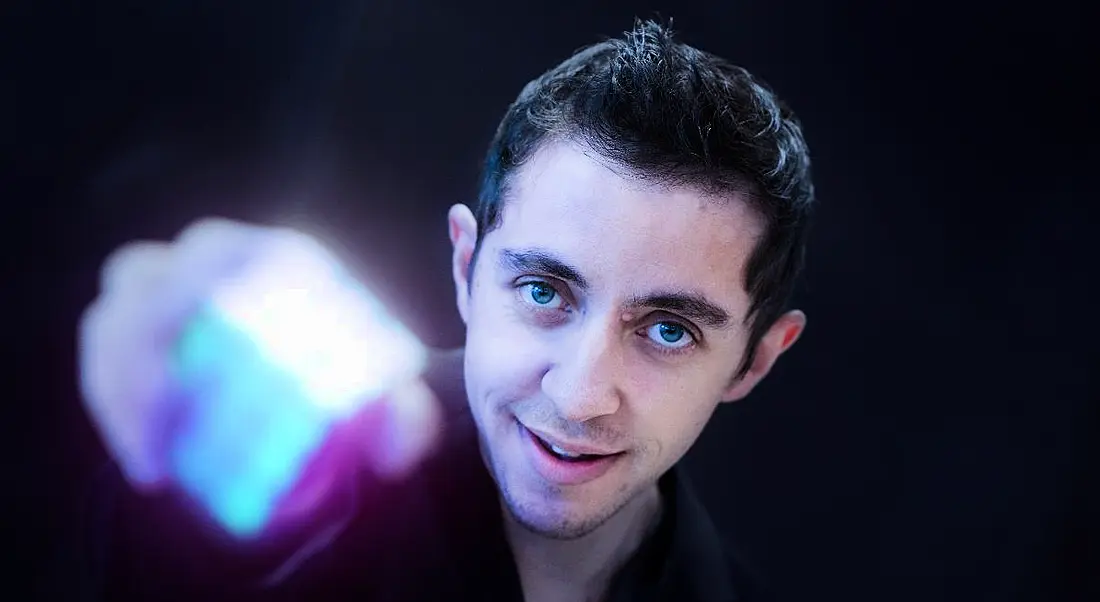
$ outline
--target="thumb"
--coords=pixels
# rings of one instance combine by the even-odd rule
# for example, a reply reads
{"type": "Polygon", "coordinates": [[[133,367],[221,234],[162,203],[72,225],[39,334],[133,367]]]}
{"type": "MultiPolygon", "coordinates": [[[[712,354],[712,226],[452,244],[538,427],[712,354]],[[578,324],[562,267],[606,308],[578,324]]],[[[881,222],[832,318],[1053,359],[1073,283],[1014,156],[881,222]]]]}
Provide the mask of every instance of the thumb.
{"type": "Polygon", "coordinates": [[[401,478],[407,475],[432,453],[442,434],[442,414],[439,402],[429,387],[422,380],[414,379],[398,387],[380,401],[378,421],[370,432],[361,434],[357,447],[363,452],[366,465],[379,475],[386,478],[401,478]]]}
{"type": "Polygon", "coordinates": [[[442,412],[438,401],[428,386],[419,379],[400,386],[384,397],[371,401],[348,422],[338,427],[303,471],[303,478],[280,504],[279,517],[291,518],[307,515],[329,497],[344,479],[362,467],[385,479],[399,479],[405,477],[430,455],[442,434],[442,412]]]}

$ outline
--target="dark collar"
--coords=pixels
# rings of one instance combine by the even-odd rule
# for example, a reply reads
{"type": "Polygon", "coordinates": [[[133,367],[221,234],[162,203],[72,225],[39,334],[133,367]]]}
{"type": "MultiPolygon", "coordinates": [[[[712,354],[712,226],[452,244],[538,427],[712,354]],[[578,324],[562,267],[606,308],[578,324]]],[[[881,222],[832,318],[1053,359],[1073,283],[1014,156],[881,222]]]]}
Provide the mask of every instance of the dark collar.
{"type": "MultiPolygon", "coordinates": [[[[735,582],[740,590],[740,583],[727,558],[722,541],[713,523],[692,489],[682,468],[675,467],[658,481],[665,504],[664,515],[658,527],[613,581],[610,600],[614,602],[626,601],[729,602],[743,599],[735,595],[735,582]]],[[[443,400],[451,419],[460,422],[469,417],[463,377],[463,351],[434,352],[425,379],[443,400]]]]}
{"type": "Polygon", "coordinates": [[[692,490],[682,469],[674,466],[660,481],[659,485],[665,506],[664,514],[657,529],[643,544],[613,582],[611,601],[616,602],[631,600],[666,601],[730,602],[737,600],[723,545],[709,517],[692,490]]]}
{"type": "Polygon", "coordinates": [[[672,499],[675,506],[672,543],[658,588],[671,599],[680,595],[684,599],[714,602],[736,600],[729,562],[717,530],[709,515],[696,496],[683,469],[676,467],[666,476],[671,482],[670,487],[675,493],[665,499],[672,499]]]}

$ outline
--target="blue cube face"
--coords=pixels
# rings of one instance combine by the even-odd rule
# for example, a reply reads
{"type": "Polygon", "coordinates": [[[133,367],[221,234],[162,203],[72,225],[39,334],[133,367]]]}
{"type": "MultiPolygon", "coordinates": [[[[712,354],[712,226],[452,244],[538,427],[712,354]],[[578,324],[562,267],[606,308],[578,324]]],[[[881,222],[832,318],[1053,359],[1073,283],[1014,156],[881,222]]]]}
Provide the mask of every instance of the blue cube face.
{"type": "Polygon", "coordinates": [[[241,538],[255,535],[265,527],[279,499],[296,484],[305,465],[337,419],[315,406],[291,375],[267,361],[255,341],[210,310],[193,320],[181,339],[176,368],[180,383],[195,383],[187,392],[190,398],[189,416],[170,449],[170,462],[179,486],[202,504],[227,531],[241,538]]]}
{"type": "Polygon", "coordinates": [[[187,417],[169,445],[170,464],[178,484],[230,533],[242,538],[257,535],[266,527],[281,497],[295,487],[306,465],[321,446],[332,428],[401,381],[418,375],[427,355],[417,339],[388,314],[373,295],[349,278],[320,247],[299,242],[274,248],[240,277],[222,284],[180,334],[174,358],[174,378],[188,399],[187,417]]]}

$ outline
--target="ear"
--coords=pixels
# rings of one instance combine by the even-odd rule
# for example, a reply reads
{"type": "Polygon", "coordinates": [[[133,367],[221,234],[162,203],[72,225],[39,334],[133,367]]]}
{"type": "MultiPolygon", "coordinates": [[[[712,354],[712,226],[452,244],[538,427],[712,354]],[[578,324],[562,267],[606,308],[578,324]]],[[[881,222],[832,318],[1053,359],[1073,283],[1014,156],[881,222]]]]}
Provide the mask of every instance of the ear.
{"type": "Polygon", "coordinates": [[[800,337],[806,326],[806,315],[797,309],[786,313],[773,323],[757,346],[754,361],[746,374],[732,383],[723,394],[722,400],[726,402],[739,400],[747,396],[753,389],[770,371],[781,354],[788,350],[800,337]]]}
{"type": "Polygon", "coordinates": [[[471,261],[477,240],[477,227],[476,220],[470,209],[465,204],[456,204],[450,208],[448,215],[448,230],[453,249],[452,262],[452,273],[455,284],[457,308],[464,323],[467,322],[469,296],[471,261]]]}

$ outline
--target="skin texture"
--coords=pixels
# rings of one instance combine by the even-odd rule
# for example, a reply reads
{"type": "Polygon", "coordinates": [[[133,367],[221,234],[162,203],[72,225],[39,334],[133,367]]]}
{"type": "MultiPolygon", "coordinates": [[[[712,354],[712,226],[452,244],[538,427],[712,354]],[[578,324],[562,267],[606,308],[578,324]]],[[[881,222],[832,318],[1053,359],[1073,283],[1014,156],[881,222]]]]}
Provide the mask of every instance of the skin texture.
{"type": "MultiPolygon", "coordinates": [[[[478,234],[474,217],[463,204],[451,208],[449,223],[458,308],[466,326],[466,381],[471,410],[481,433],[483,459],[498,484],[522,575],[526,563],[551,576],[555,567],[577,584],[578,565],[607,567],[630,553],[661,509],[655,482],[688,451],[721,401],[741,400],[767,374],[777,357],[796,341],[806,322],[802,312],[791,311],[774,324],[760,345],[757,358],[748,375],[733,381],[750,333],[744,320],[751,301],[743,286],[743,267],[762,228],[758,219],[741,199],[710,197],[690,188],[670,187],[644,182],[581,145],[557,141],[544,146],[514,176],[500,226],[484,236],[472,275],[470,261],[478,234]],[[558,485],[543,479],[530,462],[523,426],[570,443],[621,454],[607,473],[579,485],[558,485]],[[705,300],[724,316],[693,315],[682,307],[637,302],[638,298],[687,292],[705,300]],[[530,259],[540,253],[575,270],[573,277],[530,259]]],[[[579,569],[598,581],[606,571],[579,569]]]]}

